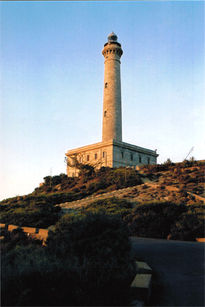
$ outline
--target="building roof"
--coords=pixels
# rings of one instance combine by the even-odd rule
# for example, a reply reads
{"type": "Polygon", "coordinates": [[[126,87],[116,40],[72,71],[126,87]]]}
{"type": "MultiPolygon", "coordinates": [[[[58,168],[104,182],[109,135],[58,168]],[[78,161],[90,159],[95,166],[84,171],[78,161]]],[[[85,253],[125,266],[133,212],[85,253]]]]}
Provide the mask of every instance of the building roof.
{"type": "Polygon", "coordinates": [[[109,34],[108,37],[108,42],[117,42],[118,37],[117,36],[114,32],[113,32],[109,34]]]}

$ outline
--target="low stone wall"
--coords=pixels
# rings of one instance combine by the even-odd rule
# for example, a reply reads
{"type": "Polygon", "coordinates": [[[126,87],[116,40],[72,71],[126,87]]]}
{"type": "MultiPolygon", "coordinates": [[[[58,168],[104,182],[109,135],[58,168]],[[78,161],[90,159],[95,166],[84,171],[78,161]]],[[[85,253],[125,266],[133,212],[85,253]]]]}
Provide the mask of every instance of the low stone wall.
{"type": "Polygon", "coordinates": [[[198,242],[202,242],[205,243],[205,238],[196,238],[197,243],[198,242]]]}
{"type": "Polygon", "coordinates": [[[9,231],[13,231],[15,229],[19,228],[19,227],[28,235],[33,237],[37,239],[43,240],[43,242],[45,242],[48,236],[48,229],[42,229],[30,227],[17,226],[17,225],[0,224],[0,228],[5,228],[9,231]]]}

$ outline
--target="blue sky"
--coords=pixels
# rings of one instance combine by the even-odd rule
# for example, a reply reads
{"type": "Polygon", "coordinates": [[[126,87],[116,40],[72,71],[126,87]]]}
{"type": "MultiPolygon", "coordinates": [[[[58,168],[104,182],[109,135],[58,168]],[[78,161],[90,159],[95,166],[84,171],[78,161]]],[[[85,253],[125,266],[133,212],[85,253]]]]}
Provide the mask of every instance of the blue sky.
{"type": "Polygon", "coordinates": [[[84,1],[60,2],[11,2],[0,2],[1,22],[0,38],[1,86],[1,103],[0,110],[1,118],[0,135],[1,159],[0,163],[1,183],[0,199],[31,192],[48,175],[53,175],[65,172],[64,154],[69,149],[101,141],[103,85],[103,58],[101,51],[109,33],[115,31],[124,51],[121,62],[123,126],[123,141],[159,151],[159,164],[169,158],[175,162],[183,160],[193,145],[194,147],[193,156],[197,159],[204,159],[205,155],[204,133],[205,129],[204,82],[204,1],[198,1],[125,1],[102,1],[88,2],[84,1]]]}

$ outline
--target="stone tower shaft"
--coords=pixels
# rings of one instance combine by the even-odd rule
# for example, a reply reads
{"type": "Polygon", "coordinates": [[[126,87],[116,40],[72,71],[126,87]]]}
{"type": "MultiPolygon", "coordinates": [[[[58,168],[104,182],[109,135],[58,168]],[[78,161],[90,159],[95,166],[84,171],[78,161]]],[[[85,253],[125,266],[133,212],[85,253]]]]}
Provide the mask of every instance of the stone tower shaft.
{"type": "Polygon", "coordinates": [[[104,66],[104,84],[103,107],[103,118],[102,141],[104,142],[112,140],[122,141],[122,123],[121,100],[121,90],[120,67],[120,59],[123,52],[121,46],[117,41],[117,36],[112,32],[108,37],[108,42],[104,46],[102,53],[105,59],[104,66]]]}

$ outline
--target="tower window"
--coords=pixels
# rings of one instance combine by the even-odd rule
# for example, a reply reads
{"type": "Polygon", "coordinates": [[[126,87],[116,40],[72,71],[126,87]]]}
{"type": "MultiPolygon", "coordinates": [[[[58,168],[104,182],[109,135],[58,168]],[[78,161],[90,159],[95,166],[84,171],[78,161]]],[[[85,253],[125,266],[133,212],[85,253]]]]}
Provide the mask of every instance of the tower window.
{"type": "Polygon", "coordinates": [[[105,84],[105,88],[107,88],[107,81],[105,84]]]}
{"type": "Polygon", "coordinates": [[[141,160],[141,156],[139,156],[139,163],[141,163],[142,159],[141,160]]]}
{"type": "Polygon", "coordinates": [[[106,117],[107,111],[104,111],[104,117],[106,117]]]}
{"type": "Polygon", "coordinates": [[[87,155],[87,161],[89,161],[89,155],[87,155]]]}
{"type": "Polygon", "coordinates": [[[121,157],[123,160],[124,154],[124,152],[121,152],[121,157]]]}
{"type": "Polygon", "coordinates": [[[103,152],[103,158],[105,158],[106,154],[106,152],[103,152]]]}
{"type": "Polygon", "coordinates": [[[95,153],[95,161],[97,158],[97,153],[95,153]]]}
{"type": "Polygon", "coordinates": [[[131,153],[130,156],[130,160],[133,161],[133,153],[131,153]]]}
{"type": "Polygon", "coordinates": [[[147,158],[147,163],[150,164],[150,157],[147,158]]]}

